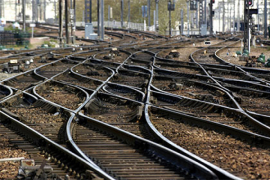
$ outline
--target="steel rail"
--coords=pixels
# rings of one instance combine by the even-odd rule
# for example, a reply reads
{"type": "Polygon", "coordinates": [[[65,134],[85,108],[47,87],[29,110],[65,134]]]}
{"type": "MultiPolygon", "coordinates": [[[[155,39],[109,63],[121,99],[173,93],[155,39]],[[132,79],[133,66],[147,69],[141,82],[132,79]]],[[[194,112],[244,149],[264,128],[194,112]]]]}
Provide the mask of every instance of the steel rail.
{"type": "MultiPolygon", "coordinates": [[[[88,169],[95,172],[96,173],[100,176],[106,179],[113,179],[100,169],[94,166],[77,155],[73,153],[65,148],[46,137],[35,130],[16,119],[7,114],[2,111],[0,111],[1,122],[2,121],[8,121],[9,125],[10,125],[16,130],[14,131],[18,131],[29,139],[33,142],[38,146],[44,148],[46,151],[51,152],[55,152],[58,154],[64,155],[66,159],[70,161],[75,162],[77,162],[73,164],[82,168],[86,170],[88,169]]],[[[37,99],[31,95],[26,93],[23,93],[24,96],[27,96],[33,99],[28,101],[36,101],[37,99]]],[[[73,113],[71,113],[71,117],[75,117],[73,113]]],[[[9,100],[10,99],[6,99],[3,103],[9,100]]],[[[20,94],[16,95],[19,96],[20,94]]]]}

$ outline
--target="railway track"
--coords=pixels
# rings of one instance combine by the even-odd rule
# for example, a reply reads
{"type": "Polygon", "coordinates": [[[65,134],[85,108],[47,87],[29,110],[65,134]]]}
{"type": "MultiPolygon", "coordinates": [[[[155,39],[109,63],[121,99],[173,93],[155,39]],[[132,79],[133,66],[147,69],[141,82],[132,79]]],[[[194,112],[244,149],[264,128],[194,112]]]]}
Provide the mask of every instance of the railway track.
{"type": "Polygon", "coordinates": [[[201,49],[197,51],[192,54],[193,58],[192,60],[198,63],[203,64],[224,64],[224,62],[223,61],[219,61],[219,59],[216,59],[215,56],[216,51],[223,47],[225,47],[233,43],[233,41],[229,39],[228,39],[224,41],[208,47],[203,49],[201,49]]]}
{"type": "Polygon", "coordinates": [[[69,86],[65,84],[59,82],[53,81],[48,81],[36,87],[35,86],[34,91],[35,95],[43,99],[62,106],[72,110],[75,110],[79,108],[84,102],[84,101],[88,99],[89,95],[83,90],[77,87],[69,86]]]}
{"type": "Polygon", "coordinates": [[[133,100],[137,101],[142,102],[145,97],[145,94],[142,92],[138,90],[130,88],[130,87],[117,84],[109,83],[104,86],[103,85],[103,90],[108,93],[113,94],[117,96],[124,97],[133,100]]]}
{"type": "Polygon", "coordinates": [[[3,80],[3,84],[7,85],[11,87],[15,88],[19,90],[26,90],[43,82],[44,80],[45,79],[33,73],[33,71],[30,71],[30,72],[22,74],[4,81],[3,80]]]}
{"type": "Polygon", "coordinates": [[[167,139],[198,156],[230,172],[238,177],[245,179],[253,179],[268,178],[268,173],[265,168],[267,161],[263,162],[266,164],[260,164],[257,160],[261,158],[266,159],[265,153],[269,150],[263,144],[259,145],[256,144],[256,138],[252,140],[248,140],[253,134],[246,135],[250,137],[244,138],[245,131],[239,136],[238,136],[230,131],[233,135],[231,136],[226,133],[228,131],[225,126],[220,129],[212,124],[207,122],[201,123],[197,122],[200,120],[194,120],[197,118],[190,118],[186,115],[182,115],[179,113],[175,113],[172,111],[168,112],[159,108],[149,107],[149,119],[155,128],[167,139]],[[251,166],[245,163],[249,159],[251,164],[256,163],[251,166]],[[258,152],[257,153],[255,158],[254,151],[258,152]],[[237,139],[242,138],[242,140],[237,139]]]}
{"type": "MultiPolygon", "coordinates": [[[[24,153],[24,158],[30,158],[33,160],[29,160],[24,164],[30,164],[31,167],[24,165],[18,174],[18,178],[26,178],[37,179],[42,178],[57,179],[70,178],[70,179],[102,177],[109,178],[106,174],[66,149],[65,138],[63,131],[65,131],[64,125],[67,120],[66,118],[72,115],[67,112],[63,114],[59,112],[57,108],[41,100],[37,100],[34,96],[24,93],[25,94],[20,94],[10,98],[1,103],[1,109],[0,114],[1,118],[0,127],[2,136],[7,139],[14,149],[21,149],[24,153]]],[[[15,178],[13,175],[12,179],[15,178]]]]}
{"type": "Polygon", "coordinates": [[[221,82],[223,86],[231,90],[234,94],[233,94],[235,98],[243,109],[255,112],[259,114],[270,115],[267,110],[269,105],[269,86],[264,85],[260,85],[256,83],[241,81],[233,80],[235,81],[225,81],[221,82]]]}
{"type": "Polygon", "coordinates": [[[116,63],[123,63],[130,55],[129,53],[118,51],[114,52],[111,50],[112,51],[103,52],[94,56],[95,59],[111,62],[116,63]]]}
{"type": "Polygon", "coordinates": [[[113,73],[112,70],[102,66],[91,63],[82,63],[84,64],[80,64],[72,68],[73,71],[84,76],[91,77],[91,78],[103,81],[107,80],[113,73]]]}
{"type": "Polygon", "coordinates": [[[61,73],[66,70],[69,69],[79,63],[76,61],[65,60],[63,59],[64,60],[59,60],[59,61],[47,64],[36,69],[35,68],[35,73],[41,76],[49,79],[58,74],[61,73]]]}
{"type": "Polygon", "coordinates": [[[96,98],[92,99],[91,100],[86,106],[87,106],[85,111],[87,116],[101,121],[117,127],[137,135],[141,137],[145,137],[147,139],[151,139],[147,133],[147,131],[145,127],[145,124],[140,122],[141,116],[142,118],[143,108],[143,104],[132,101],[110,96],[100,93],[96,98]]]}
{"type": "MultiPolygon", "coordinates": [[[[40,132],[30,140],[42,146],[46,151],[55,152],[50,156],[57,165],[50,165],[55,167],[55,174],[62,177],[68,174],[71,178],[84,178],[88,176],[97,176],[107,179],[223,179],[252,178],[261,179],[270,177],[267,173],[268,164],[269,130],[266,110],[259,112],[259,106],[245,105],[248,101],[248,95],[243,92],[249,90],[254,98],[268,97],[268,87],[240,69],[225,63],[215,57],[216,51],[234,42],[229,40],[207,47],[199,46],[202,40],[191,42],[176,40],[166,40],[162,37],[147,33],[131,32],[131,35],[107,31],[112,36],[116,36],[120,39],[109,44],[98,44],[77,48],[69,48],[29,54],[38,57],[39,53],[44,53],[43,64],[32,71],[27,72],[1,82],[1,91],[3,95],[0,113],[9,130],[15,129],[19,122],[25,129],[30,129],[40,132]],[[61,154],[64,150],[70,157],[76,154],[82,158],[72,157],[84,166],[75,167],[61,154]],[[165,58],[173,49],[180,53],[180,57],[165,58]],[[183,46],[192,47],[197,50],[189,59],[189,54],[183,46]],[[62,150],[46,150],[49,140],[52,145],[62,150]],[[19,91],[12,97],[12,88],[19,91]],[[112,52],[113,47],[117,47],[117,52],[112,52]],[[21,93],[21,90],[33,94],[21,93]]],[[[263,108],[268,109],[266,100],[260,104],[266,103],[263,108]]]]}
{"type": "Polygon", "coordinates": [[[12,95],[13,94],[13,90],[10,88],[6,86],[2,85],[0,85],[0,101],[3,100],[3,99],[8,97],[12,95]]]}
{"type": "Polygon", "coordinates": [[[195,81],[189,80],[182,78],[172,78],[164,77],[160,76],[162,77],[155,77],[153,82],[152,85],[159,90],[160,90],[180,96],[187,97],[192,99],[196,99],[213,103],[227,106],[231,107],[235,107],[235,106],[230,98],[226,92],[213,85],[209,85],[202,82],[195,81]]]}
{"type": "Polygon", "coordinates": [[[116,178],[135,179],[177,179],[204,178],[215,178],[209,170],[203,168],[201,169],[195,165],[194,173],[191,173],[190,168],[186,163],[190,163],[183,159],[180,162],[187,165],[188,169],[184,170],[178,162],[172,165],[165,160],[168,155],[181,160],[180,154],[172,154],[161,146],[150,142],[120,130],[116,128],[86,117],[81,115],[78,122],[74,127],[72,132],[74,141],[87,157],[94,161],[96,163],[112,176],[116,178]],[[115,135],[115,131],[119,131],[115,135]],[[165,159],[163,161],[162,155],[165,159]],[[105,127],[106,131],[103,131],[105,127]]]}
{"type": "Polygon", "coordinates": [[[92,79],[82,76],[79,75],[73,72],[68,70],[61,74],[55,77],[54,80],[66,83],[88,89],[93,90],[97,89],[102,83],[101,81],[96,80],[92,79]]]}
{"type": "Polygon", "coordinates": [[[118,84],[130,86],[134,88],[134,87],[140,89],[138,90],[142,90],[147,87],[149,79],[150,78],[149,74],[142,73],[138,72],[134,72],[123,69],[120,69],[116,75],[110,80],[112,83],[116,83],[118,84]]]}

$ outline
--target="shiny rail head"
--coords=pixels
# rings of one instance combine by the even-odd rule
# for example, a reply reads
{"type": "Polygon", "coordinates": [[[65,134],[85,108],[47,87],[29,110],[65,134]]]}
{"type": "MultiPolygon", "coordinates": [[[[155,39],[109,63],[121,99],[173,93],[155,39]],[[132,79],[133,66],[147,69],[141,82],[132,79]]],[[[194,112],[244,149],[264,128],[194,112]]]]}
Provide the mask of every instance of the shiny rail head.
{"type": "Polygon", "coordinates": [[[46,152],[49,157],[52,157],[57,154],[62,155],[55,158],[54,156],[54,160],[58,161],[58,159],[62,161],[62,163],[65,163],[68,168],[72,170],[72,169],[76,169],[77,175],[84,179],[93,176],[106,179],[113,179],[103,171],[96,167],[91,164],[82,158],[72,152],[46,137],[40,133],[28,126],[16,119],[2,111],[0,111],[0,117],[1,121],[4,121],[9,124],[9,127],[14,131],[23,136],[26,140],[31,142],[35,146],[37,146],[39,150],[44,151],[46,152]],[[70,162],[74,162],[71,165],[70,162]],[[62,160],[65,159],[64,161],[62,160]]]}
{"type": "Polygon", "coordinates": [[[79,120],[78,123],[88,127],[111,138],[112,137],[116,139],[116,140],[133,147],[133,148],[137,149],[141,152],[145,152],[145,153],[157,158],[157,159],[161,158],[161,161],[166,161],[169,165],[170,163],[174,164],[173,168],[174,167],[178,168],[179,172],[186,171],[187,175],[190,175],[199,179],[216,179],[216,175],[208,169],[196,162],[162,146],[145,139],[144,139],[115,127],[94,119],[81,114],[78,116],[79,120]]]}
{"type": "Polygon", "coordinates": [[[0,84],[0,102],[9,97],[13,94],[13,90],[10,88],[4,85],[0,84]]]}
{"type": "Polygon", "coordinates": [[[130,99],[142,102],[145,96],[144,93],[136,89],[126,86],[110,83],[106,85],[102,88],[108,93],[112,93],[110,94],[118,95],[122,97],[130,98],[130,99]]]}

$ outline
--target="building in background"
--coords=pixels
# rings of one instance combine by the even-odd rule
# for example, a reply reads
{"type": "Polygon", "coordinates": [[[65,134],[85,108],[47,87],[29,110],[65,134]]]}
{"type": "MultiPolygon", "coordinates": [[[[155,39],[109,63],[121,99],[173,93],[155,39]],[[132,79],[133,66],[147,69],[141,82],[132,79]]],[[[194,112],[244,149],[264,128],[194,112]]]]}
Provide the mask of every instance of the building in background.
{"type": "MultiPolygon", "coordinates": [[[[225,32],[229,32],[234,31],[234,27],[236,31],[237,29],[238,13],[239,11],[240,21],[240,30],[243,30],[244,10],[244,0],[215,0],[214,9],[215,13],[214,18],[213,17],[214,24],[213,28],[214,32],[222,32],[223,30],[223,12],[224,14],[224,30],[225,32]],[[238,5],[238,1],[240,2],[240,8],[238,5]],[[224,2],[224,7],[223,5],[224,2]]],[[[258,7],[258,15],[253,15],[253,25],[257,27],[259,23],[259,30],[261,31],[263,30],[264,20],[264,0],[254,0],[251,9],[257,9],[258,7]]],[[[268,11],[267,15],[268,25],[270,22],[270,2],[268,2],[267,9],[268,7],[267,13],[268,11]]]]}

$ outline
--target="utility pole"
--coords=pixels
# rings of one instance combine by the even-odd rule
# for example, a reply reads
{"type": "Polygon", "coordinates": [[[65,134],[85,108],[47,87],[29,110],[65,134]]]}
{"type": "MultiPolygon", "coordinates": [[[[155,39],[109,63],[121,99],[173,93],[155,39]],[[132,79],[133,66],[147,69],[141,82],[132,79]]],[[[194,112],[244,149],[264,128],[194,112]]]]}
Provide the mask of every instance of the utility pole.
{"type": "Polygon", "coordinates": [[[104,40],[104,0],[101,0],[101,40],[104,40]]]}
{"type": "Polygon", "coordinates": [[[169,0],[168,6],[169,14],[169,37],[173,36],[172,35],[171,26],[171,0],[169,0]]]}
{"type": "Polygon", "coordinates": [[[70,2],[69,0],[65,0],[65,25],[66,39],[66,43],[69,44],[70,42],[69,30],[70,14],[70,2]]]}
{"type": "Polygon", "coordinates": [[[229,30],[231,34],[231,13],[232,9],[229,5],[229,14],[230,12],[229,19],[229,30]]]}
{"type": "MultiPolygon", "coordinates": [[[[36,4],[35,0],[32,0],[32,22],[36,22],[35,21],[36,16],[35,18],[36,15],[36,9],[35,4],[36,4]]],[[[18,0],[16,0],[16,1],[17,1],[18,0]]]]}
{"type": "Polygon", "coordinates": [[[25,5],[26,1],[25,3],[26,0],[22,0],[23,5],[22,9],[23,19],[23,27],[24,33],[26,30],[25,17],[25,5]]]}
{"type": "Polygon", "coordinates": [[[187,1],[187,22],[188,22],[187,24],[188,28],[187,26],[188,33],[188,37],[190,32],[189,31],[189,1],[187,1]]]}
{"type": "Polygon", "coordinates": [[[123,22],[123,18],[124,8],[124,4],[123,0],[121,0],[121,27],[122,29],[124,25],[123,22]]]}
{"type": "MultiPolygon", "coordinates": [[[[259,13],[258,11],[257,18],[257,27],[258,33],[260,29],[259,26],[259,13]]],[[[257,2],[257,8],[259,12],[259,0],[257,2]]]]}
{"type": "Polygon", "coordinates": [[[130,0],[128,0],[128,29],[130,25],[130,0]]]}
{"type": "MultiPolygon", "coordinates": [[[[70,26],[71,38],[73,38],[73,32],[74,34],[73,29],[73,25],[74,21],[73,23],[74,13],[72,9],[74,9],[73,6],[73,0],[70,0],[70,10],[69,8],[70,14],[70,26]]],[[[73,40],[71,40],[72,45],[73,44],[73,40]]]]}
{"type": "Polygon", "coordinates": [[[235,35],[235,14],[236,16],[235,11],[235,1],[233,1],[233,32],[235,35]]]}
{"type": "Polygon", "coordinates": [[[59,0],[59,35],[60,47],[64,46],[63,45],[63,0],[59,0]]]}
{"type": "Polygon", "coordinates": [[[223,30],[222,30],[224,34],[225,30],[225,15],[226,11],[225,8],[225,4],[224,0],[223,1],[223,30]]]}
{"type": "Polygon", "coordinates": [[[153,13],[153,17],[154,21],[153,19],[154,23],[154,31],[156,31],[156,20],[155,22],[156,16],[155,18],[156,13],[154,9],[153,13]]]}
{"type": "Polygon", "coordinates": [[[110,17],[110,5],[108,5],[108,21],[109,23],[111,18],[110,17]]]}
{"type": "Polygon", "coordinates": [[[0,17],[4,18],[2,17],[6,16],[4,14],[4,7],[3,9],[4,4],[3,0],[0,0],[0,17]]]}
{"type": "MultiPolygon", "coordinates": [[[[73,1],[74,17],[74,31],[77,31],[76,30],[76,0],[73,1]]],[[[74,33],[75,33],[76,32],[74,32],[74,33]]]]}
{"type": "Polygon", "coordinates": [[[54,10],[55,14],[54,18],[54,22],[56,22],[57,17],[56,13],[57,15],[56,10],[56,0],[54,0],[54,10]]]}
{"type": "Polygon", "coordinates": [[[175,1],[173,0],[173,3],[172,0],[169,0],[168,3],[169,18],[169,34],[170,38],[172,35],[171,20],[171,11],[174,11],[175,9],[175,1]]]}
{"type": "Polygon", "coordinates": [[[46,0],[44,0],[44,20],[46,23],[46,0]]]}
{"type": "Polygon", "coordinates": [[[264,0],[264,38],[267,38],[267,0],[264,0]]]}
{"type": "Polygon", "coordinates": [[[15,22],[17,19],[17,0],[15,0],[15,22]]]}
{"type": "Polygon", "coordinates": [[[70,19],[71,17],[70,22],[71,34],[72,40],[72,44],[75,44],[75,33],[76,25],[75,18],[76,20],[75,16],[76,2],[77,1],[73,0],[74,1],[70,0],[71,9],[70,10],[70,19]]]}
{"type": "Polygon", "coordinates": [[[39,19],[41,22],[42,18],[42,7],[41,2],[40,0],[38,5],[39,7],[39,19]]]}
{"type": "Polygon", "coordinates": [[[100,35],[100,0],[97,0],[97,31],[99,37],[100,35]]]}
{"type": "Polygon", "coordinates": [[[204,24],[207,24],[207,0],[204,0],[204,24]]]}
{"type": "Polygon", "coordinates": [[[198,26],[198,3],[196,3],[197,7],[195,13],[195,19],[196,29],[198,26]]]}
{"type": "Polygon", "coordinates": [[[148,25],[149,29],[151,25],[151,5],[150,0],[148,0],[148,25]]]}
{"type": "Polygon", "coordinates": [[[238,15],[237,26],[237,30],[239,33],[240,29],[240,0],[238,0],[238,15]]]}
{"type": "Polygon", "coordinates": [[[183,35],[183,30],[184,26],[183,28],[184,24],[184,20],[183,13],[183,9],[181,9],[181,27],[180,31],[181,29],[181,34],[179,35],[183,35]]]}
{"type": "Polygon", "coordinates": [[[3,10],[2,6],[2,2],[3,4],[2,0],[0,0],[0,17],[2,18],[3,17],[2,14],[2,8],[3,10]]]}
{"type": "Polygon", "coordinates": [[[221,22],[220,18],[221,20],[221,7],[219,7],[219,32],[221,31],[220,27],[221,28],[220,22],[221,22]]]}
{"type": "Polygon", "coordinates": [[[191,28],[194,28],[194,13],[192,13],[190,14],[191,18],[191,28]]]}

